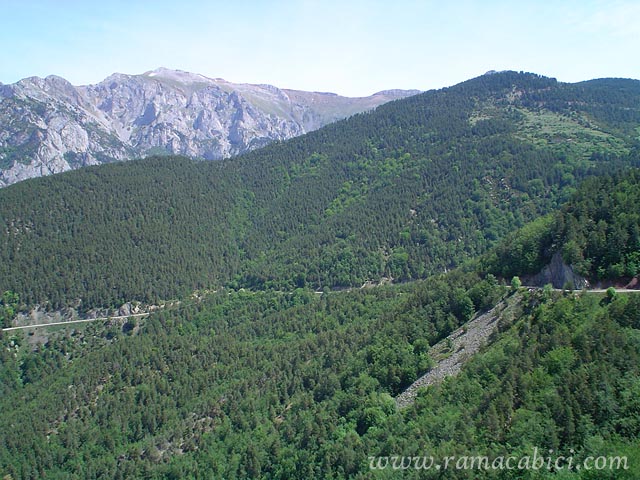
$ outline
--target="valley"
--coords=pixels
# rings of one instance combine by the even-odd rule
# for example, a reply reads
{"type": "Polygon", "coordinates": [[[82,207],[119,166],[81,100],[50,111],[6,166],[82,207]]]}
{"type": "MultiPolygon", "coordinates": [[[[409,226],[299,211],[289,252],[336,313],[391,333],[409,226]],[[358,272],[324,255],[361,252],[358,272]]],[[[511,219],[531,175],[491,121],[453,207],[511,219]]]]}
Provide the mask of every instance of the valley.
{"type": "MultiPolygon", "coordinates": [[[[637,284],[640,273],[640,80],[603,79],[573,84],[530,73],[498,72],[384,104],[284,141],[278,140],[227,159],[208,163],[177,155],[154,155],[20,181],[0,190],[0,312],[5,327],[0,333],[0,474],[13,478],[269,478],[392,478],[397,472],[370,469],[369,458],[428,454],[442,458],[471,452],[523,456],[537,448],[582,460],[599,455],[625,456],[628,469],[591,474],[583,471],[403,471],[403,478],[634,479],[639,477],[640,294],[620,286],[637,284]],[[124,305],[167,305],[177,306],[53,325],[14,325],[19,312],[116,312],[124,305]]],[[[176,84],[180,89],[225,88],[223,82],[159,70],[134,80],[145,85],[176,84]]],[[[234,87],[256,104],[282,91],[234,87]]],[[[107,83],[90,88],[117,90],[126,79],[114,78],[107,83]]]]}

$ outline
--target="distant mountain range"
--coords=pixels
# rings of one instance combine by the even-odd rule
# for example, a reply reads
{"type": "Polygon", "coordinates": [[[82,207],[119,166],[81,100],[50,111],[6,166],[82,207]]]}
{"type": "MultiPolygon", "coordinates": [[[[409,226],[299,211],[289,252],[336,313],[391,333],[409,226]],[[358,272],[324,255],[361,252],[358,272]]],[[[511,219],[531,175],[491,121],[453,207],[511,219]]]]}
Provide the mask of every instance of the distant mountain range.
{"type": "Polygon", "coordinates": [[[274,141],[287,139],[312,131],[332,122],[376,107],[386,102],[416,94],[417,90],[391,90],[379,92],[368,97],[350,98],[334,94],[280,89],[270,85],[237,84],[188,72],[161,68],[139,75],[114,74],[96,85],[74,86],[65,79],[55,76],[26,78],[12,85],[0,85],[0,187],[26,179],[74,169],[84,166],[125,160],[150,154],[178,154],[212,160],[228,157],[258,148],[274,141]]]}

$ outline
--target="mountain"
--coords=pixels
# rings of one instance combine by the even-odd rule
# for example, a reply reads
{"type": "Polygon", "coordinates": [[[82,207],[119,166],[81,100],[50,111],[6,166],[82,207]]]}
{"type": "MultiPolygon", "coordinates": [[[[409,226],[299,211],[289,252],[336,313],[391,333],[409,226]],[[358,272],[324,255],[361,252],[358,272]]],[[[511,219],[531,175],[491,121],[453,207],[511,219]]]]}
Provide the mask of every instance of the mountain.
{"type": "Polygon", "coordinates": [[[46,308],[116,306],[132,300],[153,303],[190,294],[193,290],[223,287],[290,290],[297,287],[318,289],[351,287],[388,277],[401,282],[421,278],[452,268],[482,253],[525,223],[548,213],[567,201],[584,178],[639,165],[637,127],[640,122],[640,81],[612,79],[570,84],[532,74],[502,72],[382,105],[374,111],[353,116],[310,133],[223,162],[196,162],[183,158],[158,157],[90,168],[16,184],[0,191],[0,291],[13,290],[27,304],[46,308]]]}
{"type": "Polygon", "coordinates": [[[140,75],[115,74],[95,85],[75,87],[61,77],[28,78],[11,85],[0,85],[0,187],[18,181],[87,166],[129,159],[150,154],[178,154],[207,159],[220,159],[258,148],[274,141],[287,139],[316,129],[329,123],[375,107],[386,102],[414,94],[419,91],[388,90],[361,98],[346,98],[334,94],[280,89],[269,85],[236,84],[191,73],[162,68],[140,75]]]}
{"type": "Polygon", "coordinates": [[[584,279],[593,285],[631,282],[640,272],[640,170],[632,169],[613,175],[586,179],[563,207],[552,215],[541,218],[508,236],[484,260],[486,271],[504,277],[527,275],[531,279],[527,284],[535,283],[540,278],[539,273],[552,263],[558,264],[560,272],[563,264],[572,269],[572,273],[566,276],[560,275],[557,279],[547,275],[540,283],[550,283],[557,288],[563,288],[567,280],[572,288],[579,287],[571,277],[584,279]]]}
{"type": "Polygon", "coordinates": [[[161,157],[97,166],[21,182],[0,190],[0,292],[0,321],[11,321],[16,309],[112,306],[128,300],[163,303],[146,318],[111,319],[71,325],[0,331],[0,477],[16,479],[185,478],[265,479],[362,478],[543,479],[640,479],[640,293],[571,291],[509,287],[500,278],[537,272],[556,255],[582,273],[602,280],[638,273],[640,242],[639,164],[640,82],[613,78],[569,85],[532,74],[501,72],[394,102],[296,138],[219,162],[198,162],[182,157],[161,157]],[[412,404],[400,409],[396,399],[422,375],[476,345],[469,322],[484,317],[492,333],[482,332],[488,342],[457,371],[440,369],[445,379],[417,392],[412,404]]]}
{"type": "Polygon", "coordinates": [[[579,479],[608,478],[635,480],[640,474],[638,451],[640,444],[640,294],[566,293],[525,289],[509,293],[493,277],[465,269],[410,283],[319,294],[309,289],[254,291],[224,289],[193,297],[142,320],[115,320],[26,332],[0,332],[0,474],[13,479],[52,478],[88,479],[111,478],[223,478],[227,479],[394,478],[404,464],[402,478],[429,479],[458,479],[550,479],[560,478],[579,479]],[[486,309],[498,314],[487,344],[456,374],[445,371],[446,380],[418,391],[414,404],[400,410],[393,399],[418,377],[463,345],[450,339],[465,336],[469,318],[486,309]]]}

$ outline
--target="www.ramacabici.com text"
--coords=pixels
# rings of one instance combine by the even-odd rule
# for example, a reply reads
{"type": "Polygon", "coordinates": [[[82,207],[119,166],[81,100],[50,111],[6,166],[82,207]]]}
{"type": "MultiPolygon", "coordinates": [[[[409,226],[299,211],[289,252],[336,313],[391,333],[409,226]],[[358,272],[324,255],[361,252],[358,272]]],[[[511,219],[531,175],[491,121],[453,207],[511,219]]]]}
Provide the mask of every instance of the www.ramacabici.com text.
{"type": "Polygon", "coordinates": [[[491,457],[484,455],[469,455],[447,456],[439,458],[430,455],[418,456],[404,456],[400,455],[386,456],[369,456],[369,469],[374,470],[383,470],[387,469],[398,470],[472,470],[495,471],[507,470],[512,471],[544,470],[551,471],[578,471],[629,470],[627,456],[587,456],[578,460],[573,456],[575,452],[570,450],[568,455],[555,455],[553,450],[542,451],[535,447],[530,455],[504,455],[491,457]]]}

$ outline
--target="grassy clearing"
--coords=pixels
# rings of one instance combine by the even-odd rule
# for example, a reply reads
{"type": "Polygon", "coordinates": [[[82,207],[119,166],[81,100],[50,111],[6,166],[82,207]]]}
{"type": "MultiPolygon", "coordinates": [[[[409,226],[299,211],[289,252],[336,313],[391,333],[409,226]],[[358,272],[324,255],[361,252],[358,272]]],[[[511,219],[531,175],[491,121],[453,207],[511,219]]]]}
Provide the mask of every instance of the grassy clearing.
{"type": "Polygon", "coordinates": [[[585,117],[578,114],[566,115],[544,110],[536,112],[524,109],[517,109],[522,115],[522,123],[520,127],[518,136],[525,140],[530,141],[540,146],[556,148],[560,151],[565,152],[569,151],[579,158],[589,158],[593,152],[604,152],[616,155],[628,155],[628,149],[622,140],[602,131],[585,117]]]}

